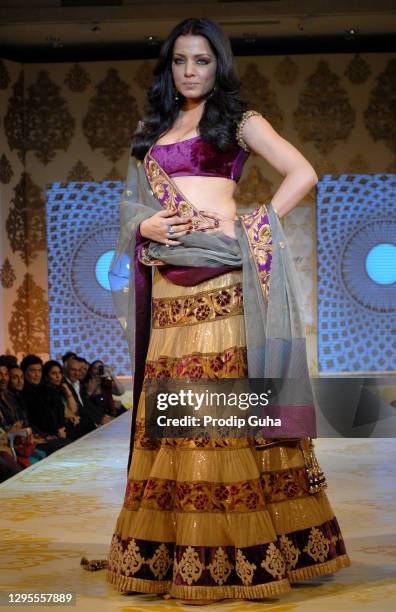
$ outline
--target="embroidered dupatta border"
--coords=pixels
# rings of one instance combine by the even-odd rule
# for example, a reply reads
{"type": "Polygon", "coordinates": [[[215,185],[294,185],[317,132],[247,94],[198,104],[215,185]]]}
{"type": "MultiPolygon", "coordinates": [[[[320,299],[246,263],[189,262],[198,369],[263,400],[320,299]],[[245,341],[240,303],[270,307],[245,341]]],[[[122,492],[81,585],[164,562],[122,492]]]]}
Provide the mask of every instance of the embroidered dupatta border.
{"type": "Polygon", "coordinates": [[[197,226],[201,223],[206,223],[206,219],[182,193],[178,188],[174,181],[170,178],[157,162],[151,155],[151,146],[144,159],[144,165],[147,178],[154,195],[160,203],[163,209],[168,210],[172,210],[176,212],[181,216],[193,216],[193,225],[197,226]]]}
{"type": "Polygon", "coordinates": [[[242,226],[246,234],[250,252],[255,264],[256,270],[260,283],[264,299],[268,301],[268,291],[272,258],[272,236],[270,223],[266,207],[264,205],[250,213],[239,215],[242,226]]]}

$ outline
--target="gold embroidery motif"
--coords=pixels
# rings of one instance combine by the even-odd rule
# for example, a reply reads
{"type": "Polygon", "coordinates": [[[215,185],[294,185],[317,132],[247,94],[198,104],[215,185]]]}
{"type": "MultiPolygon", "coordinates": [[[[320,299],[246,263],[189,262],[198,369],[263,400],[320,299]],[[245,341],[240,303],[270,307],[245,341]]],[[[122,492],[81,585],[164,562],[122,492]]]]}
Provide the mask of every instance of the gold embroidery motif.
{"type": "Polygon", "coordinates": [[[161,543],[159,547],[156,550],[152,558],[147,562],[154,576],[158,579],[164,578],[166,574],[171,563],[171,559],[167,548],[165,544],[161,543]]]}
{"type": "Polygon", "coordinates": [[[229,316],[243,314],[242,283],[237,284],[209,291],[202,292],[193,296],[174,298],[167,298],[153,299],[152,303],[153,307],[153,327],[158,328],[198,324],[204,322],[212,321],[229,316]]]}
{"type": "Polygon", "coordinates": [[[111,542],[109,555],[108,559],[109,569],[111,571],[117,571],[122,562],[123,554],[123,549],[121,541],[117,535],[113,534],[112,540],[111,542]]]}
{"type": "Polygon", "coordinates": [[[139,549],[134,538],[132,538],[127,547],[123,555],[122,563],[121,565],[122,571],[125,576],[130,576],[138,572],[141,568],[145,561],[144,557],[140,555],[139,549]]]}
{"type": "Polygon", "coordinates": [[[138,508],[143,497],[145,486],[148,480],[128,480],[123,506],[129,510],[135,510],[138,508]]]}
{"type": "Polygon", "coordinates": [[[250,563],[243,554],[239,548],[236,555],[236,571],[245,586],[251,585],[254,575],[254,571],[258,568],[254,563],[250,563]]]}
{"type": "Polygon", "coordinates": [[[150,266],[157,266],[162,265],[165,263],[161,260],[150,257],[148,246],[144,245],[138,250],[138,257],[139,261],[145,265],[150,266]]]}
{"type": "Polygon", "coordinates": [[[218,547],[216,551],[215,556],[213,560],[207,567],[210,571],[211,576],[218,585],[222,585],[225,581],[226,582],[232,570],[232,566],[225,551],[222,547],[218,547]]]}
{"type": "Polygon", "coordinates": [[[287,499],[302,497],[308,494],[305,471],[304,467],[286,469],[276,472],[265,473],[261,474],[261,479],[263,488],[267,502],[271,503],[283,501],[287,499]]]}
{"type": "Polygon", "coordinates": [[[286,568],[285,561],[280,551],[272,541],[267,549],[266,558],[261,562],[261,566],[270,574],[277,579],[284,578],[286,568]]]}
{"type": "Polygon", "coordinates": [[[146,175],[152,191],[160,202],[163,209],[168,210],[176,211],[183,216],[191,216],[192,220],[193,226],[198,226],[202,223],[206,223],[207,219],[196,209],[194,205],[185,198],[171,178],[169,177],[151,156],[151,147],[145,157],[144,162],[146,175]]]}
{"type": "Polygon", "coordinates": [[[288,570],[294,568],[296,565],[300,554],[299,549],[295,547],[290,539],[285,535],[281,535],[279,538],[279,545],[288,570]]]}
{"type": "Polygon", "coordinates": [[[184,552],[182,557],[179,563],[175,563],[177,570],[180,574],[184,581],[189,585],[198,580],[201,576],[205,566],[201,562],[198,554],[193,547],[189,546],[184,552]]]}
{"type": "Polygon", "coordinates": [[[240,215],[241,220],[248,239],[249,245],[256,267],[265,300],[268,300],[268,295],[270,275],[270,266],[267,266],[268,259],[272,249],[272,237],[270,223],[263,223],[263,216],[267,214],[267,210],[264,204],[261,207],[251,213],[240,215]]]}
{"type": "Polygon", "coordinates": [[[303,551],[313,558],[317,562],[324,562],[328,556],[330,542],[323,534],[320,530],[312,526],[307,545],[304,547],[303,551]]]}
{"type": "Polygon", "coordinates": [[[201,448],[208,449],[234,448],[245,448],[252,446],[253,442],[248,442],[246,438],[210,438],[206,437],[202,438],[197,437],[171,438],[154,439],[145,436],[145,424],[143,419],[136,422],[135,443],[135,448],[150,450],[157,450],[161,447],[174,448],[201,448]]]}
{"type": "Polygon", "coordinates": [[[129,480],[124,505],[128,510],[135,510],[142,507],[158,510],[175,510],[179,512],[246,512],[266,509],[261,487],[260,479],[248,480],[235,483],[187,482],[178,482],[166,479],[153,478],[146,480],[129,480]]]}
{"type": "MultiPolygon", "coordinates": [[[[123,547],[129,542],[114,534],[112,541],[108,563],[109,571],[126,579],[140,580],[138,572],[143,565],[148,565],[156,579],[163,580],[173,563],[173,579],[195,587],[202,581],[210,588],[208,583],[212,578],[214,587],[227,585],[228,581],[235,582],[232,577],[234,568],[243,585],[248,586],[252,585],[257,565],[248,561],[251,555],[256,555],[255,546],[236,550],[235,564],[227,555],[226,547],[216,546],[187,546],[179,563],[173,559],[169,543],[155,541],[157,547],[152,557],[145,560],[139,553],[149,542],[150,550],[153,543],[149,540],[131,540],[123,555],[123,547]],[[200,559],[205,554],[211,562],[207,565],[200,559]],[[210,577],[204,576],[204,570],[210,571],[210,577]]],[[[267,547],[265,559],[259,564],[277,581],[283,582],[287,568],[289,581],[293,582],[323,574],[323,568],[336,565],[334,571],[350,564],[345,551],[329,561],[325,561],[325,552],[328,548],[328,541],[315,526],[308,535],[306,529],[278,537],[278,542],[267,543],[263,548],[267,547]],[[295,569],[302,548],[294,546],[291,536],[306,541],[312,540],[304,550],[308,552],[309,544],[313,544],[323,552],[315,554],[316,563],[304,562],[299,569],[295,569]]],[[[342,543],[342,537],[339,531],[337,522],[335,518],[322,524],[321,529],[328,529],[338,534],[338,539],[342,543]]],[[[333,535],[331,540],[335,542],[337,535],[333,535]]]]}
{"type": "MultiPolygon", "coordinates": [[[[248,511],[264,509],[263,499],[268,503],[280,502],[288,499],[302,497],[307,495],[306,483],[304,473],[304,468],[296,468],[275,473],[261,474],[259,479],[252,479],[235,483],[183,482],[178,482],[166,479],[154,478],[143,480],[129,480],[125,496],[124,507],[130,510],[136,510],[142,502],[144,507],[164,510],[175,509],[179,511],[223,511],[248,511]]],[[[195,442],[195,447],[230,447],[230,439],[225,438],[207,440],[205,445],[202,438],[186,438],[181,440],[174,438],[164,438],[160,440],[144,437],[144,422],[138,421],[136,427],[136,435],[135,439],[136,447],[155,450],[161,446],[189,446],[195,442]]],[[[232,439],[234,448],[239,441],[239,448],[245,448],[249,446],[250,438],[244,439],[232,439]]]]}
{"type": "Polygon", "coordinates": [[[145,377],[150,379],[154,378],[158,379],[165,378],[199,378],[241,378],[247,376],[247,362],[246,347],[231,347],[220,353],[193,353],[189,355],[185,355],[179,358],[175,357],[162,356],[154,361],[147,360],[145,366],[145,377]]]}

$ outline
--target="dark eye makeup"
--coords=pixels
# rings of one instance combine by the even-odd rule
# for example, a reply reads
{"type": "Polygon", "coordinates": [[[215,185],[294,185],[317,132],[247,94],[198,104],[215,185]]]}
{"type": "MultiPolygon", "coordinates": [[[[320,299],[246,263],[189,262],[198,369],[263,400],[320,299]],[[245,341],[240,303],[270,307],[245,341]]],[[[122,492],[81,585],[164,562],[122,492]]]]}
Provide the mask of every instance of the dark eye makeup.
{"type": "MultiPolygon", "coordinates": [[[[203,65],[206,65],[210,63],[210,60],[205,58],[197,58],[196,62],[203,65]]],[[[178,64],[184,63],[184,58],[178,57],[173,57],[173,63],[178,64]]]]}

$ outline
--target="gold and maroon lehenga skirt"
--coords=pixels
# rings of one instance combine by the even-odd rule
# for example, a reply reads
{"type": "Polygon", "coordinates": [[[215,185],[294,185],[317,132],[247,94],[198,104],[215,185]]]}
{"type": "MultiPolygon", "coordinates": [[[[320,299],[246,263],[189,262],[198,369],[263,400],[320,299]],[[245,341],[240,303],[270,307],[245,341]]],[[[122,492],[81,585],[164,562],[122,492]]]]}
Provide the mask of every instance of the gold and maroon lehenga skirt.
{"type": "MultiPolygon", "coordinates": [[[[144,436],[144,390],[138,405],[134,447],[123,506],[117,522],[109,556],[107,578],[118,590],[165,594],[187,599],[255,598],[276,597],[288,592],[292,582],[333,573],[349,563],[339,525],[324,491],[313,494],[308,492],[302,447],[278,439],[274,446],[256,448],[251,439],[150,439],[144,436]]],[[[239,378],[247,376],[247,370],[241,270],[232,271],[190,287],[173,284],[155,269],[152,294],[153,324],[145,370],[145,378],[239,378]]]]}

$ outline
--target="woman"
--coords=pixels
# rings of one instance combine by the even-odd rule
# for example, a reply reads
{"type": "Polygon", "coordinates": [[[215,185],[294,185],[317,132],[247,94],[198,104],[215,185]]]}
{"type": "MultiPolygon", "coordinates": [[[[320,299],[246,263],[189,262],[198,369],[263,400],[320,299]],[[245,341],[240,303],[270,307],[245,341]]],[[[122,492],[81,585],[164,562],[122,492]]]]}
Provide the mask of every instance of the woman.
{"type": "Polygon", "coordinates": [[[95,360],[90,365],[84,382],[86,390],[87,396],[89,400],[103,411],[105,417],[114,417],[118,416],[126,411],[125,407],[116,404],[113,398],[113,395],[121,396],[125,391],[123,385],[117,378],[112,375],[111,369],[100,360],[95,360]]]}
{"type": "Polygon", "coordinates": [[[0,409],[0,483],[20,472],[25,466],[19,463],[12,450],[6,427],[5,419],[0,409]]]}
{"type": "Polygon", "coordinates": [[[81,418],[78,414],[78,406],[71,392],[64,379],[62,367],[58,361],[50,360],[43,365],[43,373],[42,378],[44,385],[44,390],[47,419],[46,426],[51,428],[50,433],[56,433],[61,438],[72,441],[77,439],[86,433],[81,424],[81,418]]]}
{"type": "Polygon", "coordinates": [[[126,189],[121,204],[121,230],[110,274],[116,309],[130,343],[134,373],[134,406],[127,490],[111,545],[107,576],[118,590],[160,594],[194,604],[208,603],[225,598],[257,599],[278,596],[289,591],[291,582],[331,573],[350,564],[338,525],[323,489],[326,485],[315,458],[310,438],[314,434],[304,340],[290,255],[277,216],[281,217],[291,211],[318,180],[312,167],[293,146],[279,136],[265,119],[242,102],[229,43],[217,25],[207,19],[189,19],[177,25],[163,45],[154,73],[155,79],[148,96],[147,114],[134,139],[126,189]],[[307,408],[304,435],[292,433],[288,439],[274,437],[186,438],[150,438],[145,435],[145,397],[150,384],[178,380],[189,383],[248,378],[283,380],[278,402],[286,421],[293,408],[307,408]],[[250,150],[261,156],[285,177],[270,204],[246,214],[237,216],[234,190],[250,150]],[[297,380],[301,386],[297,392],[292,384],[297,380]],[[127,265],[129,255],[135,264],[127,265]]]}

